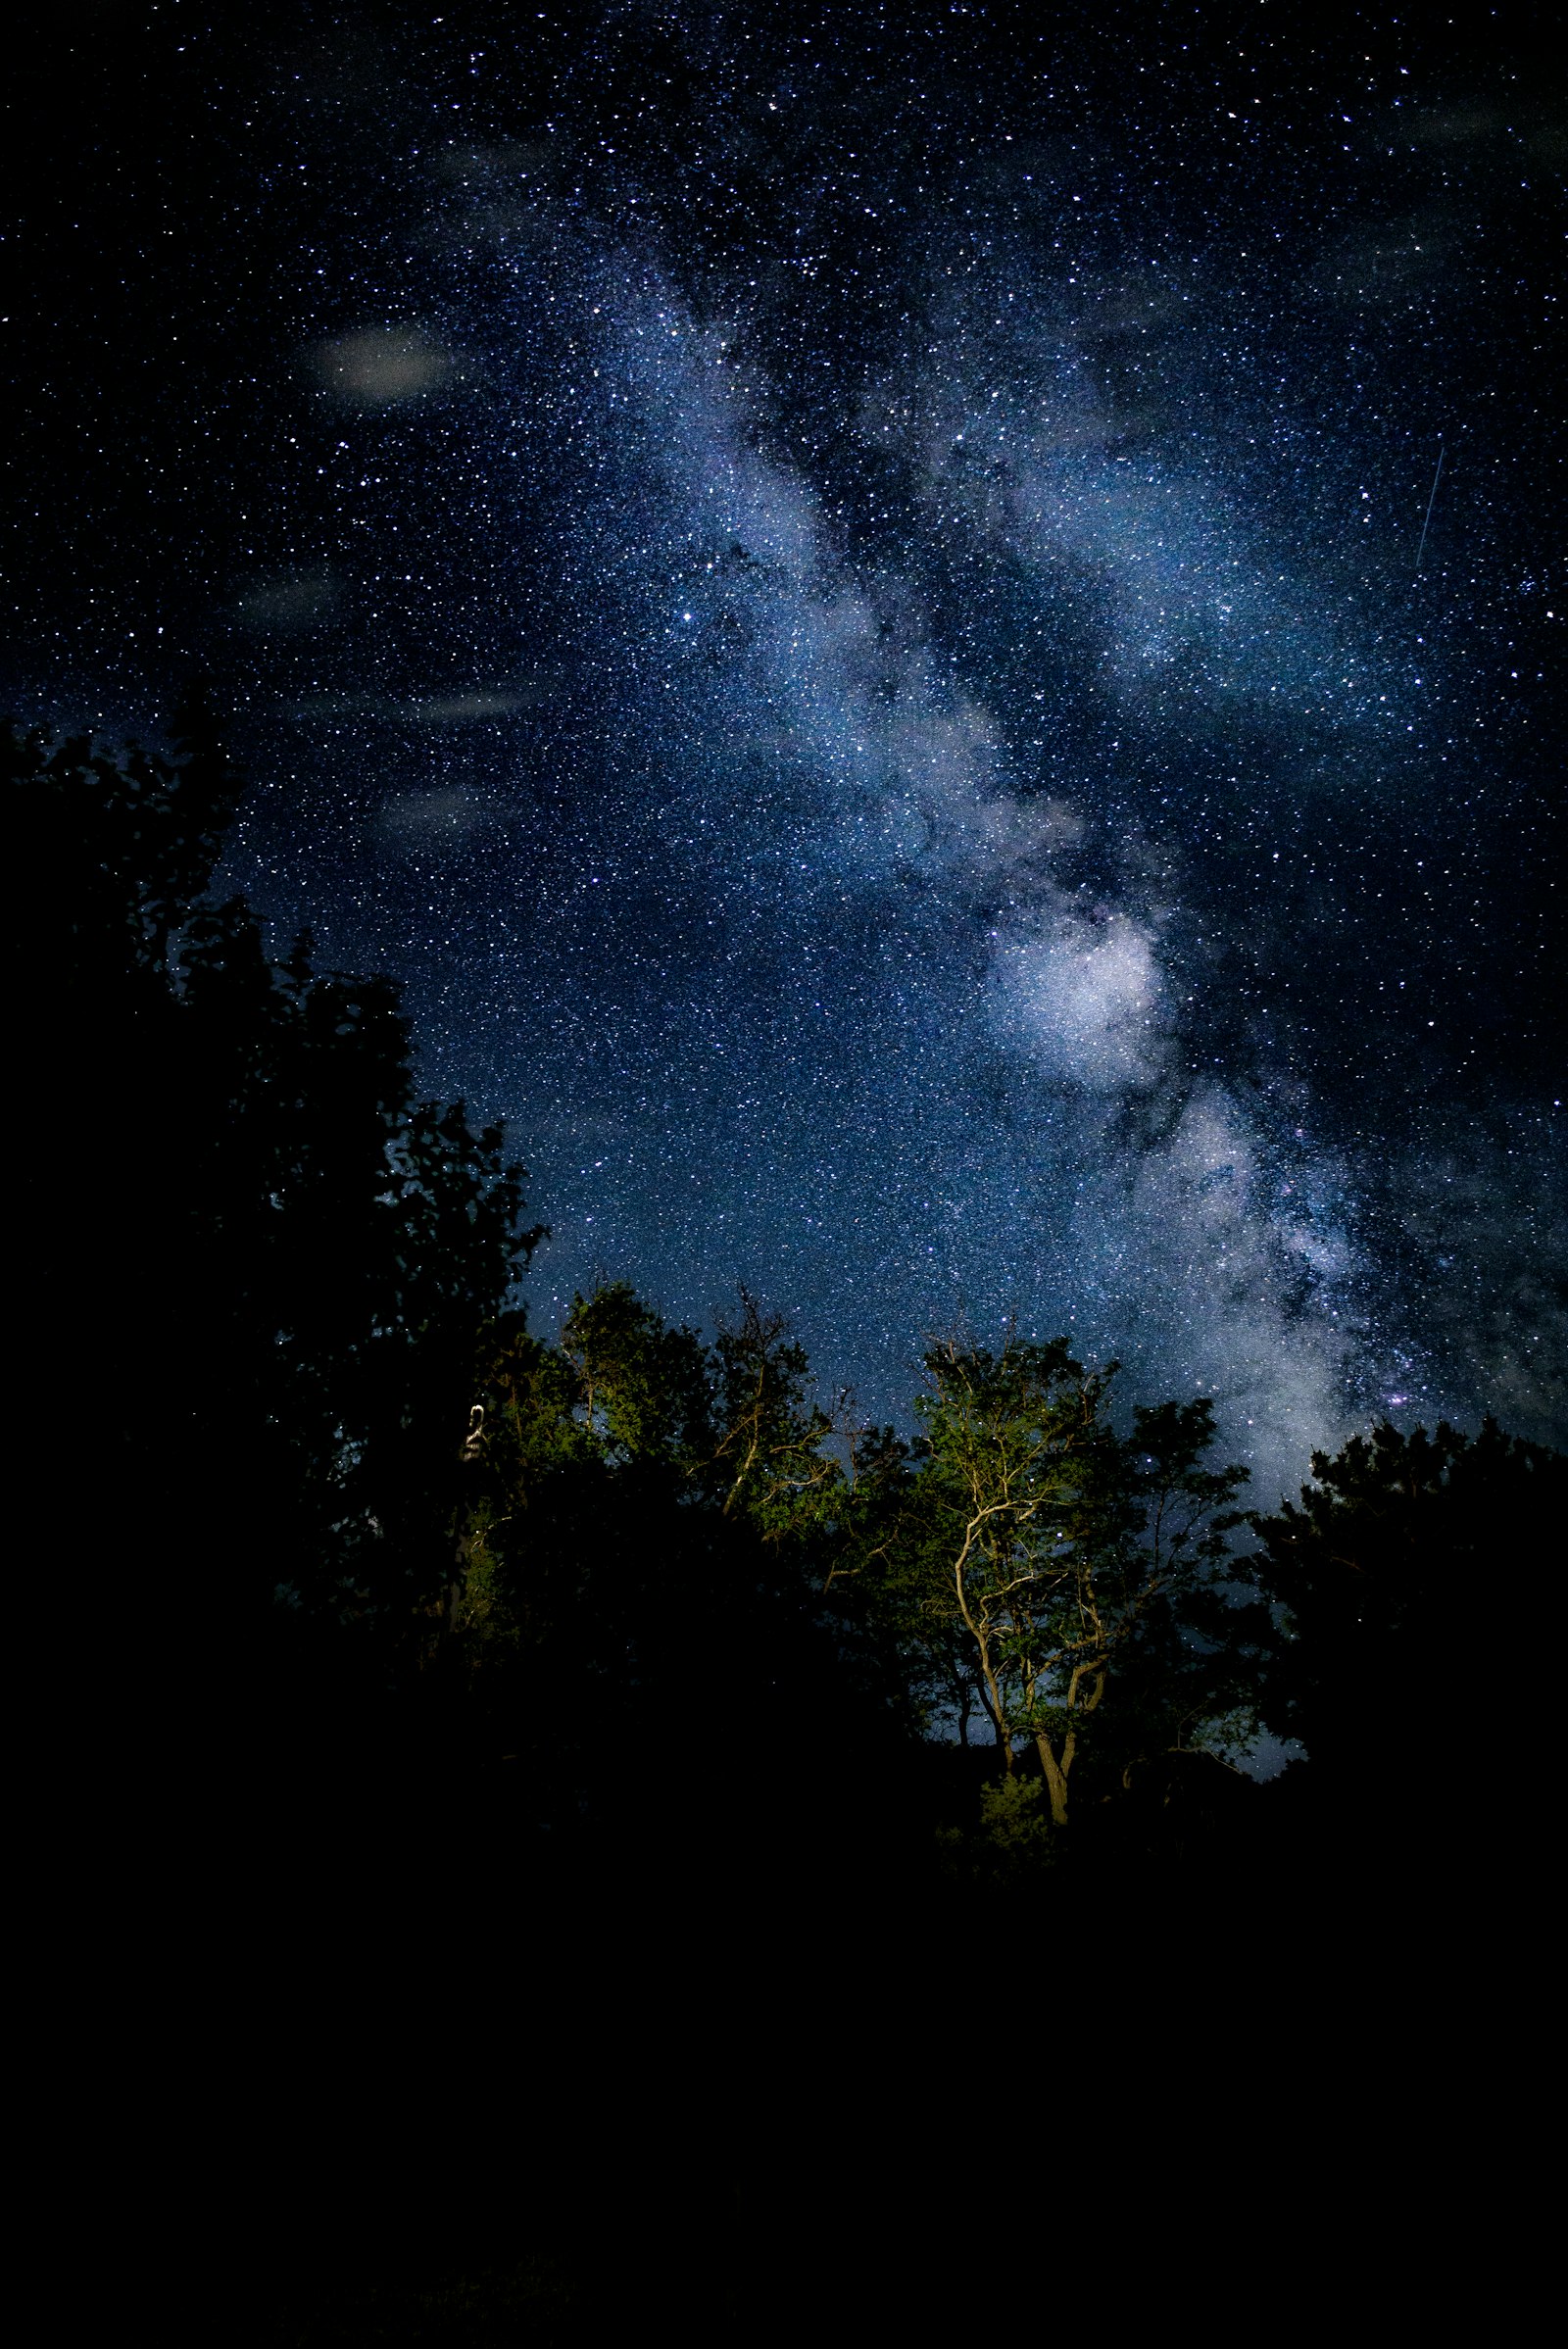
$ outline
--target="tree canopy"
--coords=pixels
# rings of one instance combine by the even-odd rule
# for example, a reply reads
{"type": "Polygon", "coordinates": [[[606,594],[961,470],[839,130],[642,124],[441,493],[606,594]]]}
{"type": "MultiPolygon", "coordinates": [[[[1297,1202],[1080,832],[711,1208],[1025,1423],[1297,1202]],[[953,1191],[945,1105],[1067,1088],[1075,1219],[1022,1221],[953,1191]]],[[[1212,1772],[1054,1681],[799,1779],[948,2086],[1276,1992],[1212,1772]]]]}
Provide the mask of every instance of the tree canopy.
{"type": "MultiPolygon", "coordinates": [[[[199,710],[186,718],[171,757],[10,734],[2,738],[10,806],[31,881],[10,941],[14,989],[37,1005],[21,1045],[28,1132],[18,1182],[24,1324],[37,1376],[31,1444],[45,1491],[69,1506],[82,1635],[100,1662],[96,1700],[119,1719],[143,1697],[107,1698],[119,1639],[185,1702],[244,1670],[285,1615],[389,1622],[437,1596],[449,1578],[462,1440],[479,1333],[496,1319],[540,1233],[523,1228],[519,1171],[504,1161],[500,1129],[474,1130],[462,1108],[417,1098],[409,1032],[389,984],[317,971],[307,938],[274,966],[247,906],[209,893],[237,784],[199,710]],[[136,1555],[159,1557],[165,1608],[152,1610],[136,1555]],[[227,1660],[217,1674],[194,1665],[196,1645],[227,1660]]],[[[59,1541],[44,1502],[38,1539],[59,1541]]]]}
{"type": "MultiPolygon", "coordinates": [[[[1490,1418],[1473,1438],[1445,1423],[1404,1433],[1386,1421],[1351,1439],[1335,1454],[1313,1453],[1311,1482],[1277,1513],[1249,1520],[1260,1543],[1251,1565],[1260,1590],[1278,1610],[1279,1635],[1266,1658],[1261,1696],[1272,1727],[1301,1740],[1315,1768],[1366,1805],[1395,1794],[1431,1809],[1433,1762],[1461,1733],[1456,1720],[1478,1645],[1516,1688],[1527,1672],[1512,1605],[1560,1551],[1568,1510],[1568,1456],[1507,1435],[1490,1418]]],[[[1539,1713],[1513,1707],[1512,1746],[1539,1741],[1539,1713]]],[[[1446,1812],[1468,1805],[1469,1771],[1451,1779],[1446,1812]]]]}

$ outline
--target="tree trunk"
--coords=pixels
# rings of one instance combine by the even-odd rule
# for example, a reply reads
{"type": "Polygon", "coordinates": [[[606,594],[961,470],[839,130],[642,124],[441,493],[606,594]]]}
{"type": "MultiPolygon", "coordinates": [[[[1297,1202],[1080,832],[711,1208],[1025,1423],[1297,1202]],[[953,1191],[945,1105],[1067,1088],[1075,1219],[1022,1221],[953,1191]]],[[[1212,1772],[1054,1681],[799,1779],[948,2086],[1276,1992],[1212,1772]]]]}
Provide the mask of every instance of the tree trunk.
{"type": "Polygon", "coordinates": [[[980,1672],[980,1691],[987,1710],[991,1716],[999,1744],[1003,1747],[1006,1773],[1010,1776],[1015,1768],[1010,1735],[1004,1729],[1006,1713],[1000,1680],[993,1666],[990,1641],[983,1624],[978,1626],[971,1617],[963,1590],[960,1570],[958,1585],[959,1603],[967,1626],[976,1643],[980,1672]]]}
{"type": "Polygon", "coordinates": [[[1068,1779],[1075,1747],[1075,1734],[1069,1731],[1059,1762],[1044,1731],[1036,1733],[1035,1740],[1047,1788],[1054,1826],[1064,1829],[1068,1823],[1068,1779]]]}
{"type": "MultiPolygon", "coordinates": [[[[1068,1728],[1059,1760],[1043,1731],[1037,1732],[1035,1739],[1050,1799],[1053,1821],[1057,1828],[1065,1828],[1068,1820],[1068,1780],[1076,1748],[1076,1728],[1068,1728]]],[[[1090,1712],[1096,1709],[1103,1696],[1107,1672],[1102,1660],[1079,1665],[1073,1670],[1066,1700],[1069,1715],[1075,1711],[1090,1712]],[[1087,1680],[1090,1693],[1080,1702],[1080,1690],[1087,1680]]]]}

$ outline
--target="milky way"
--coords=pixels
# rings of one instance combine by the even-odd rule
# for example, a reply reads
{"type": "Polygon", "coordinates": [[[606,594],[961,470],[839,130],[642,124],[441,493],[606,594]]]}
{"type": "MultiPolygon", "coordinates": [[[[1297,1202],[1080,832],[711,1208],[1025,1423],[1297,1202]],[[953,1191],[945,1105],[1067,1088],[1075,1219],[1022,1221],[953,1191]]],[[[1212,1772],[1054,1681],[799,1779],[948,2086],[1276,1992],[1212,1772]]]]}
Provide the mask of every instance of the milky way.
{"type": "Polygon", "coordinates": [[[1544,700],[1568,595],[1550,505],[1549,393],[1565,123],[1505,41],[1446,48],[1364,15],[1310,41],[1263,9],[1122,12],[1041,37],[1002,13],[956,9],[759,28],[750,11],[478,12],[137,50],[168,100],[149,163],[103,110],[87,243],[68,256],[110,323],[96,405],[58,385],[85,329],[44,305],[36,373],[59,408],[22,456],[30,503],[12,695],[26,712],[148,725],[192,664],[219,678],[253,780],[231,870],[283,934],[309,920],[325,959],[403,979],[428,1084],[505,1117],[553,1236],[530,1287],[544,1322],[596,1272],[631,1277],[670,1314],[706,1320],[742,1280],[792,1311],[823,1377],[903,1417],[924,1338],[1015,1324],[1125,1361],[1130,1393],[1210,1394],[1266,1496],[1354,1423],[1495,1410],[1520,1433],[1563,1437],[1564,1309],[1551,829],[1559,783],[1544,700]]]}

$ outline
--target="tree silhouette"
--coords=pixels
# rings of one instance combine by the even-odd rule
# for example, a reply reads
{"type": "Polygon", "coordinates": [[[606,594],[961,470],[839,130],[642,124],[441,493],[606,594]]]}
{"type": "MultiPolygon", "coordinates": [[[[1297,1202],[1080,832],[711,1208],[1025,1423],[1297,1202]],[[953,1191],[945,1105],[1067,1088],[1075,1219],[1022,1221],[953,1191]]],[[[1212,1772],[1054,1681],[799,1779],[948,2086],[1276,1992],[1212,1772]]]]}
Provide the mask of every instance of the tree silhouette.
{"type": "Polygon", "coordinates": [[[83,1701],[119,1738],[177,1740],[195,1706],[212,1723],[244,1715],[239,1691],[288,1623],[359,1624],[363,1637],[393,1646],[450,1581],[461,1446],[480,1331],[497,1317],[538,1233],[521,1229],[520,1173],[503,1162],[500,1129],[472,1130],[463,1110],[416,1100],[408,1029],[389,984],[317,973],[306,939],[275,968],[245,904],[208,894],[238,783],[199,707],[183,715],[172,757],[8,732],[0,746],[25,882],[10,936],[12,999],[30,1006],[22,1037],[22,1313],[32,1370],[36,1542],[70,1553],[83,1701]]]}
{"type": "Polygon", "coordinates": [[[1316,1453],[1298,1503],[1250,1521],[1262,1543],[1253,1565],[1259,1587],[1281,1612],[1281,1631],[1262,1691],[1270,1726],[1303,1741],[1315,1776],[1348,1807],[1384,1816],[1391,1805],[1448,1834],[1539,1776],[1542,1711],[1516,1697],[1529,1685],[1541,1619],[1537,1610],[1568,1513],[1568,1456],[1506,1435],[1490,1418],[1473,1439],[1446,1424],[1404,1435],[1386,1421],[1332,1454],[1316,1453]]]}

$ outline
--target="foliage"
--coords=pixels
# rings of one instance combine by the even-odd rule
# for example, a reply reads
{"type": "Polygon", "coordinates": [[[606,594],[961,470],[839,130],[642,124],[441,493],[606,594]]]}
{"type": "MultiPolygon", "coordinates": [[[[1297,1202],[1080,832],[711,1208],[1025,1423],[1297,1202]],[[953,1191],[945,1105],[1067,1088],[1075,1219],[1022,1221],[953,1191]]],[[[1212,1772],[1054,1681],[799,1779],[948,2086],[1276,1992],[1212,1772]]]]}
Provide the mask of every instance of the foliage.
{"type": "Polygon", "coordinates": [[[132,743],[116,755],[83,734],[53,742],[41,732],[0,728],[0,780],[4,783],[12,836],[26,883],[12,940],[45,954],[52,984],[93,983],[112,970],[166,972],[172,947],[209,885],[239,797],[239,779],[220,748],[211,710],[200,697],[192,697],[175,717],[173,758],[166,758],[132,743]]]}
{"type": "Polygon", "coordinates": [[[1034,1750],[1056,1827],[1067,1824],[1069,1782],[1087,1757],[1101,1780],[1114,1767],[1124,1779],[1148,1751],[1203,1741],[1221,1713],[1237,1711],[1236,1637],[1242,1614],[1226,1600],[1225,1536],[1244,1470],[1205,1467],[1213,1427],[1207,1402],[1139,1410],[1131,1439],[1118,1439],[1108,1417],[1109,1370],[1086,1372],[1062,1339],[1043,1346],[1009,1337],[999,1351],[949,1342],[926,1355],[930,1390],[916,1401],[926,1431],[919,1458],[877,1554],[889,1614],[904,1652],[933,1704],[951,1703],[964,1737],[972,1709],[985,1713],[1009,1777],[1022,1747],[1034,1750]]]}
{"type": "Polygon", "coordinates": [[[835,1451],[836,1420],[809,1396],[808,1360],[782,1320],[746,1294],[711,1343],[664,1321],[623,1283],[573,1297],[556,1346],[533,1337],[518,1314],[502,1319],[482,1363],[466,1453],[464,1565],[447,1663],[464,1685],[470,1731],[485,1746],[526,1752],[537,1798],[555,1818],[574,1805],[598,1816],[650,1803],[659,1785],[703,1783],[705,1814],[761,1816],[786,1797],[779,1779],[803,1775],[802,1718],[851,1749],[909,1707],[840,1608],[822,1603],[856,1505],[854,1480],[835,1451]],[[638,1756],[634,1782],[620,1768],[628,1749],[638,1756]],[[725,1756],[726,1777],[710,1776],[714,1751],[725,1756]]]}
{"type": "MultiPolygon", "coordinates": [[[[1559,1552],[1568,1505],[1568,1456],[1506,1435],[1490,1418],[1473,1439],[1444,1423],[1406,1435],[1385,1421],[1332,1454],[1312,1454],[1313,1483],[1276,1513],[1250,1519],[1262,1546],[1251,1563],[1260,1589],[1280,1611],[1282,1636],[1269,1655],[1263,1700],[1272,1728],[1301,1739],[1315,1766],[1369,1788],[1416,1782],[1426,1757],[1451,1740],[1459,1689],[1476,1648],[1508,1655],[1507,1679],[1517,1688],[1526,1669],[1511,1632],[1498,1647],[1495,1626],[1512,1619],[1511,1595],[1559,1552]]],[[[1528,1706],[1517,1713],[1519,1735],[1532,1719],[1528,1706]]]]}
{"type": "MultiPolygon", "coordinates": [[[[13,820],[28,859],[29,890],[10,950],[42,1001],[26,1041],[26,1099],[40,1140],[25,1165],[21,1212],[30,1250],[24,1315],[57,1416],[39,1442],[52,1478],[72,1479],[88,1392],[111,1395],[96,1471],[74,1502],[85,1556],[106,1564],[123,1549],[126,1526],[155,1539],[183,1596],[174,1611],[220,1648],[254,1642],[280,1588],[294,1612],[356,1619],[391,1634],[449,1581],[457,1471],[473,1351],[540,1235],[521,1229],[520,1172],[504,1162],[500,1129],[473,1130],[462,1109],[416,1099],[409,1034],[390,985],[317,972],[306,939],[275,968],[246,905],[206,896],[238,785],[199,710],[168,757],[12,734],[1,739],[13,820]]],[[[147,1633],[123,1577],[97,1583],[99,1616],[147,1633]]]]}

